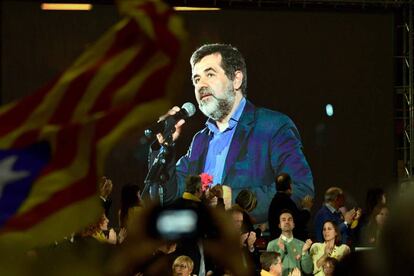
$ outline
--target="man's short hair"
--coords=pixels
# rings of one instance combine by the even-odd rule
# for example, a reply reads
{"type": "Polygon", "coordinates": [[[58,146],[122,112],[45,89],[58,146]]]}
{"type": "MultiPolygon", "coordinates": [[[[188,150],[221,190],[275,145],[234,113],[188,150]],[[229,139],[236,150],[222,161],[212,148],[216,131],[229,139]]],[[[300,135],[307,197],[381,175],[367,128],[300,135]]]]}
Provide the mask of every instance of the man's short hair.
{"type": "Polygon", "coordinates": [[[241,91],[244,96],[248,95],[247,94],[247,71],[246,64],[244,58],[238,49],[229,44],[221,44],[218,43],[214,44],[207,44],[203,45],[196,50],[192,55],[190,59],[190,63],[192,68],[204,57],[212,54],[219,53],[222,58],[221,65],[226,75],[230,80],[234,80],[236,71],[241,71],[243,75],[243,78],[241,86],[241,91]]]}
{"type": "Polygon", "coordinates": [[[343,190],[341,188],[337,187],[331,187],[326,190],[324,198],[325,200],[325,202],[331,202],[335,201],[338,197],[338,196],[343,195],[343,190]]]}
{"type": "Polygon", "coordinates": [[[244,209],[237,204],[233,204],[228,210],[225,211],[231,215],[234,213],[239,213],[244,214],[244,209]]]}
{"type": "Polygon", "coordinates": [[[260,256],[260,260],[261,268],[267,271],[270,271],[270,266],[273,264],[277,264],[279,258],[279,262],[281,261],[280,258],[280,254],[276,252],[272,251],[268,251],[270,252],[263,252],[260,256]]]}
{"type": "Polygon", "coordinates": [[[291,215],[294,220],[294,217],[293,212],[289,209],[284,209],[279,212],[279,216],[278,218],[280,222],[280,219],[281,215],[287,213],[291,215]]]}
{"type": "Polygon", "coordinates": [[[201,189],[202,184],[201,183],[201,177],[197,175],[188,175],[185,181],[185,192],[187,192],[193,194],[194,194],[201,189]]]}
{"type": "Polygon", "coordinates": [[[291,183],[292,183],[290,175],[286,173],[280,173],[280,174],[276,176],[275,181],[276,190],[279,192],[285,192],[290,189],[291,189],[291,183]]]}

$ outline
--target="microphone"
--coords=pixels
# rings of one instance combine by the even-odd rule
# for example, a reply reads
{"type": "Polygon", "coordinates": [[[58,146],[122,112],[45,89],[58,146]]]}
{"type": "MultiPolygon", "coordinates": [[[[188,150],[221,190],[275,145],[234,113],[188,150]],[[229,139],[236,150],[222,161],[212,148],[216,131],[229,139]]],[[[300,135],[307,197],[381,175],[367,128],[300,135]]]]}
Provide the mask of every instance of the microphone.
{"type": "Polygon", "coordinates": [[[155,124],[148,128],[144,131],[144,135],[148,138],[146,139],[151,139],[155,138],[156,134],[160,133],[165,137],[170,134],[174,131],[174,127],[175,125],[179,120],[188,118],[194,115],[196,111],[195,105],[190,102],[187,102],[182,105],[180,111],[173,115],[170,115],[163,120],[155,124]]]}

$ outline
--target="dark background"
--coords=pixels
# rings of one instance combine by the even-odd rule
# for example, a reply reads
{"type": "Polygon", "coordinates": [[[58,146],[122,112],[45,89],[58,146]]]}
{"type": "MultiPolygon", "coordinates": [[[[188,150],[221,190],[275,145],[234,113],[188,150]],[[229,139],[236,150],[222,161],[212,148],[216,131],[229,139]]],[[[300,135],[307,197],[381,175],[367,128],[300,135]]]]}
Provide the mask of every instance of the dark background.
{"type": "MultiPolygon", "coordinates": [[[[357,205],[363,207],[366,190],[371,187],[378,186],[388,189],[392,188],[396,175],[394,150],[393,101],[393,80],[394,16],[392,12],[322,11],[254,10],[227,10],[216,12],[182,12],[189,35],[190,50],[204,43],[221,42],[233,44],[245,55],[248,69],[248,97],[254,104],[283,112],[292,118],[301,133],[305,153],[313,171],[316,194],[316,203],[314,209],[318,209],[327,186],[341,186],[348,194],[350,208],[357,205]],[[325,106],[328,102],[334,106],[334,116],[328,117],[325,112],[325,106]]],[[[39,3],[18,1],[2,1],[1,9],[1,101],[5,103],[31,93],[65,69],[84,50],[119,18],[113,5],[96,5],[91,12],[41,11],[39,3]]],[[[107,165],[107,174],[114,182],[114,211],[118,208],[119,195],[122,186],[129,182],[141,184],[146,173],[146,148],[138,145],[138,134],[127,138],[113,150],[107,165]]],[[[199,112],[189,123],[177,146],[179,152],[184,153],[188,146],[194,133],[204,126],[205,117],[199,112]]],[[[177,91],[177,106],[189,100],[195,102],[193,89],[190,80],[190,70],[188,60],[182,60],[188,65],[182,73],[186,80],[182,91],[177,91]]],[[[160,110],[161,116],[166,110],[160,110]]]]}

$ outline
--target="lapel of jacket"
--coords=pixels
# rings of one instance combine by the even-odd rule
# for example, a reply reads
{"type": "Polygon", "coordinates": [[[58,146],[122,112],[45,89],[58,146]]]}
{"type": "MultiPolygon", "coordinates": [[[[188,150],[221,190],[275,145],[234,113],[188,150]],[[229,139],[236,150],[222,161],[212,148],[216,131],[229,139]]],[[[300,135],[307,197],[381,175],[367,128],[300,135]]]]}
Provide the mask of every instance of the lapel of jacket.
{"type": "Polygon", "coordinates": [[[223,174],[222,181],[225,184],[230,170],[233,166],[240,154],[240,153],[247,141],[247,138],[252,128],[255,117],[255,113],[256,109],[254,105],[250,101],[246,101],[246,104],[237,126],[231,142],[227,157],[226,156],[226,161],[223,174]]]}
{"type": "Polygon", "coordinates": [[[205,161],[206,158],[209,145],[209,142],[211,138],[208,128],[205,128],[198,136],[196,141],[194,141],[191,154],[191,160],[190,168],[191,174],[199,174],[203,172],[205,161]]]}

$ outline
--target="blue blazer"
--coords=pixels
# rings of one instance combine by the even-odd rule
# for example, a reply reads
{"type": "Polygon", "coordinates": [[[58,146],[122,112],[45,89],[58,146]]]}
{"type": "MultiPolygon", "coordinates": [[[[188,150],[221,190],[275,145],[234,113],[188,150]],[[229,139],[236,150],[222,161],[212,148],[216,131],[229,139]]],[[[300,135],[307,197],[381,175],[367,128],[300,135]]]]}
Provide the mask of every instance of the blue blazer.
{"type": "MultiPolygon", "coordinates": [[[[274,184],[275,176],[282,172],[288,173],[292,177],[293,183],[293,192],[292,199],[298,203],[306,195],[314,196],[314,189],[311,171],[303,153],[299,132],[291,119],[281,113],[263,108],[256,108],[251,102],[247,101],[235,131],[227,156],[222,179],[223,183],[232,187],[233,194],[233,201],[241,189],[250,189],[256,194],[258,205],[251,215],[255,218],[258,223],[267,221],[268,208],[273,197],[276,192],[274,184]]],[[[170,169],[170,179],[166,188],[165,201],[167,204],[184,193],[185,177],[190,174],[196,175],[202,173],[211,136],[207,127],[195,134],[187,154],[180,158],[175,167],[170,169]]]]}

